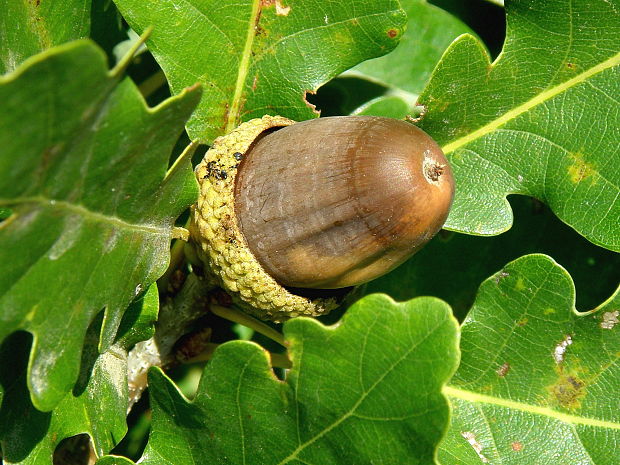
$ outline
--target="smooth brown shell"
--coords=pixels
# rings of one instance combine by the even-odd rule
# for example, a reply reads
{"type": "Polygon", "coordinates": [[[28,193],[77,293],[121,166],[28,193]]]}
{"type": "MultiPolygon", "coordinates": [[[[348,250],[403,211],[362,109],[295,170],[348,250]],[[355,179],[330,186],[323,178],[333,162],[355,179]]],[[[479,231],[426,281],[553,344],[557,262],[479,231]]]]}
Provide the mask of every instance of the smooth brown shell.
{"type": "Polygon", "coordinates": [[[282,285],[306,288],[336,288],[357,285],[389,272],[412,255],[438,231],[446,220],[454,193],[454,182],[450,168],[440,148],[429,135],[411,124],[387,118],[363,116],[321,118],[295,124],[261,136],[246,153],[240,165],[235,185],[235,210],[239,226],[252,253],[267,273],[282,285]]]}

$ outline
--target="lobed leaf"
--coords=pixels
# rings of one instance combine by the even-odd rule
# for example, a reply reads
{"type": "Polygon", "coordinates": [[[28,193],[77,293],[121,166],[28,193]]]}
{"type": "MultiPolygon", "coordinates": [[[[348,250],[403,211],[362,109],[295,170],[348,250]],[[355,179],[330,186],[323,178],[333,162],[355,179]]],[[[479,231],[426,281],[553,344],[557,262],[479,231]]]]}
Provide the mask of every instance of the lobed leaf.
{"type": "MultiPolygon", "coordinates": [[[[140,463],[182,465],[187,463],[234,464],[338,463],[427,464],[434,463],[435,450],[448,422],[448,408],[440,390],[455,368],[458,358],[456,323],[447,305],[434,298],[421,298],[400,305],[383,295],[372,295],[356,303],[338,326],[326,327],[314,320],[301,318],[287,322],[284,327],[293,365],[284,382],[275,378],[264,350],[252,343],[236,341],[222,345],[206,368],[194,401],[189,403],[159,370],[151,371],[150,396],[153,411],[153,425],[146,451],[140,463]]],[[[108,457],[100,463],[128,463],[108,457]]]]}
{"type": "Polygon", "coordinates": [[[353,68],[352,72],[380,82],[389,87],[412,94],[414,100],[421,93],[437,63],[448,46],[459,36],[466,33],[473,34],[473,31],[458,19],[435,5],[430,4],[425,0],[404,0],[400,2],[408,17],[407,28],[397,48],[392,52],[384,56],[363,62],[353,68]]]}
{"type": "Polygon", "coordinates": [[[389,94],[387,95],[378,97],[368,101],[356,109],[352,114],[355,115],[362,115],[381,116],[399,119],[404,119],[411,114],[411,106],[403,98],[389,94]]]}
{"type": "Polygon", "coordinates": [[[6,367],[0,374],[0,386],[6,386],[5,396],[0,407],[0,433],[4,463],[9,464],[47,465],[51,463],[55,448],[63,439],[82,433],[90,434],[95,454],[100,456],[110,451],[127,432],[126,415],[128,402],[127,381],[127,351],[136,341],[151,338],[158,309],[158,296],[156,286],[151,286],[146,293],[130,305],[124,315],[119,337],[107,351],[100,354],[98,350],[99,330],[102,318],[97,319],[88,330],[82,354],[80,373],[76,387],[50,412],[40,412],[32,404],[26,382],[26,369],[31,337],[23,332],[13,333],[0,348],[0,367],[6,367]]]}
{"type": "Polygon", "coordinates": [[[531,195],[547,203],[560,218],[594,243],[620,252],[620,147],[618,141],[620,122],[620,107],[617,97],[620,93],[620,3],[616,0],[556,0],[542,3],[536,0],[516,0],[506,3],[507,35],[503,51],[494,63],[490,63],[488,55],[481,43],[471,36],[463,36],[450,47],[435,70],[419,101],[428,109],[421,126],[439,142],[450,159],[457,182],[455,202],[446,226],[452,229],[478,235],[497,234],[511,227],[512,215],[506,196],[514,193],[531,195]]]}
{"type": "Polygon", "coordinates": [[[395,47],[404,27],[405,17],[396,0],[325,2],[314,0],[283,1],[279,0],[243,0],[235,2],[222,2],[211,0],[166,0],[145,8],[143,0],[114,0],[133,29],[140,33],[151,25],[155,29],[146,43],[165,73],[173,93],[197,82],[203,83],[204,95],[187,128],[190,137],[209,143],[216,137],[229,131],[243,121],[269,114],[279,114],[295,120],[309,119],[318,116],[305,99],[306,92],[312,92],[337,74],[366,59],[385,54],[395,47]]]}
{"type": "Polygon", "coordinates": [[[152,110],[148,109],[131,80],[119,80],[118,71],[109,73],[101,50],[90,42],[80,41],[55,48],[34,57],[13,73],[0,79],[0,206],[11,209],[12,215],[0,223],[0,263],[7,264],[0,276],[0,341],[16,330],[26,330],[34,336],[28,372],[28,382],[34,405],[41,410],[51,410],[73,386],[78,376],[80,353],[88,326],[99,311],[106,308],[100,344],[103,350],[112,343],[124,310],[131,301],[164,272],[168,262],[171,231],[175,218],[196,198],[195,180],[187,162],[167,173],[168,159],[175,142],[199,97],[196,91],[185,92],[152,110]]]}
{"type": "Polygon", "coordinates": [[[445,464],[457,462],[462,464],[499,463],[506,465],[530,463],[545,464],[615,465],[620,462],[620,451],[614,445],[620,441],[620,412],[617,408],[617,393],[620,385],[619,344],[620,287],[609,300],[593,311],[579,314],[575,309],[575,290],[569,274],[546,255],[528,255],[512,262],[482,284],[474,305],[463,325],[461,345],[462,355],[460,367],[444,391],[449,398],[453,408],[451,428],[440,449],[440,461],[445,464]]]}

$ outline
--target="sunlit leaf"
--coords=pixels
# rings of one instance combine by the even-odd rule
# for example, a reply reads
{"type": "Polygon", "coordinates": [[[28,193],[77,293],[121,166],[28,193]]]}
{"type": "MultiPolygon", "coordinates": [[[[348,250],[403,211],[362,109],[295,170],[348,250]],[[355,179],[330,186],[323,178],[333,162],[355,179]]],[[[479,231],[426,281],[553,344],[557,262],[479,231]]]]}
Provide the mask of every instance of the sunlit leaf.
{"type": "Polygon", "coordinates": [[[147,45],[164,71],[174,93],[197,82],[204,84],[204,95],[188,126],[190,137],[208,142],[229,131],[243,121],[266,114],[279,114],[298,121],[318,116],[305,100],[306,92],[312,92],[337,74],[364,60],[385,54],[396,46],[405,25],[405,15],[395,0],[328,2],[314,0],[278,1],[243,0],[235,2],[222,2],[211,0],[163,0],[146,8],[142,0],[115,0],[120,10],[135,31],[141,33],[148,26],[155,27],[147,45]]]}
{"type": "Polygon", "coordinates": [[[620,122],[620,3],[616,0],[557,0],[546,2],[535,0],[506,1],[507,37],[503,51],[494,63],[490,63],[488,54],[480,42],[471,36],[464,36],[448,49],[420,98],[428,113],[420,125],[441,144],[451,162],[457,182],[455,201],[447,225],[451,229],[479,235],[497,234],[509,228],[512,222],[512,213],[505,196],[514,193],[531,195],[547,203],[558,217],[594,243],[620,252],[620,147],[618,143],[620,122]]]}
{"type": "Polygon", "coordinates": [[[620,462],[620,450],[615,446],[620,440],[620,410],[616,407],[620,383],[619,348],[620,344],[620,289],[594,312],[577,314],[574,307],[575,291],[571,278],[566,271],[545,255],[529,255],[510,263],[481,286],[474,306],[463,324],[461,345],[462,357],[459,369],[444,392],[449,396],[453,409],[451,430],[440,448],[440,459],[443,464],[460,463],[464,465],[485,463],[555,465],[559,464],[614,465],[620,462]]]}
{"type": "Polygon", "coordinates": [[[131,81],[108,71],[102,51],[89,42],[82,41],[55,48],[34,57],[16,71],[0,80],[0,206],[12,209],[12,215],[0,224],[0,263],[4,264],[0,279],[0,341],[16,330],[26,330],[34,336],[28,374],[28,383],[35,406],[42,410],[51,410],[73,386],[78,376],[81,349],[87,329],[96,314],[105,308],[101,346],[105,348],[111,345],[124,310],[134,297],[162,274],[167,266],[172,227],[175,219],[196,197],[195,181],[187,162],[167,174],[169,153],[199,97],[199,92],[184,92],[153,110],[147,108],[131,81]]]}
{"type": "MultiPolygon", "coordinates": [[[[140,463],[149,464],[173,463],[177,465],[200,463],[221,464],[253,464],[334,463],[431,464],[448,419],[447,405],[439,391],[454,369],[458,358],[456,324],[445,304],[433,298],[422,298],[398,305],[383,295],[373,295],[357,303],[337,327],[326,327],[311,319],[299,318],[284,324],[293,364],[285,382],[278,380],[271,370],[266,352],[256,345],[243,341],[230,342],[220,347],[206,368],[194,401],[189,403],[160,371],[151,372],[151,403],[153,410],[153,425],[147,449],[140,463]]],[[[109,458],[102,463],[128,463],[109,458]]]]}
{"type": "Polygon", "coordinates": [[[24,332],[13,333],[0,348],[0,367],[5,367],[0,373],[0,383],[6,390],[0,410],[0,439],[2,443],[5,463],[16,463],[34,465],[47,465],[51,463],[54,450],[63,439],[86,432],[91,438],[95,453],[99,456],[109,452],[127,432],[126,415],[128,402],[127,381],[127,351],[135,341],[148,339],[153,334],[153,324],[157,316],[158,298],[156,286],[151,286],[147,292],[133,303],[125,313],[117,341],[105,352],[100,354],[98,350],[99,332],[101,317],[94,321],[87,333],[83,350],[79,377],[75,388],[67,394],[52,412],[40,412],[32,404],[26,382],[26,370],[31,338],[24,332]]]}
{"type": "Polygon", "coordinates": [[[90,28],[90,16],[91,2],[87,0],[0,0],[0,74],[12,71],[27,58],[56,45],[76,39],[88,36],[90,28]]]}

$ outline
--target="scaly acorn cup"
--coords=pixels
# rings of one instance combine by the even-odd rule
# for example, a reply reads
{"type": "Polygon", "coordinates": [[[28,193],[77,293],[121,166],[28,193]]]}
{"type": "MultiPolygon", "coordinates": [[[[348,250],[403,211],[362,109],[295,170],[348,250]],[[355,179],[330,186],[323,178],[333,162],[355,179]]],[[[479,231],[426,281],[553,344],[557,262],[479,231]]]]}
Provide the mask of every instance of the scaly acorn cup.
{"type": "Polygon", "coordinates": [[[454,192],[454,182],[449,165],[437,144],[424,132],[411,124],[387,118],[363,116],[321,118],[299,123],[280,117],[265,116],[242,124],[228,135],[218,138],[195,170],[201,188],[198,203],[193,209],[190,230],[199,257],[205,264],[207,270],[243,309],[263,319],[280,320],[301,315],[316,316],[326,313],[338,306],[332,289],[356,286],[389,272],[421,248],[441,227],[447,218],[454,192]],[[305,289],[317,289],[309,294],[320,296],[310,299],[305,289]]]}

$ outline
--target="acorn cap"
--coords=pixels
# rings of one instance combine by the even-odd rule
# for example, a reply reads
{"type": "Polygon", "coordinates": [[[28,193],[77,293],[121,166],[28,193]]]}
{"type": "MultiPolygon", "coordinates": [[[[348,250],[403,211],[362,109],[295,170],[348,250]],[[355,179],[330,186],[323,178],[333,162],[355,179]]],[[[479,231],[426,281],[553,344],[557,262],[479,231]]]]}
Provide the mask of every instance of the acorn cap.
{"type": "Polygon", "coordinates": [[[292,125],[294,121],[278,116],[265,116],[242,124],[227,135],[217,138],[195,171],[200,188],[197,205],[192,208],[190,232],[198,256],[206,265],[206,271],[230,294],[234,303],[259,318],[277,321],[298,316],[320,316],[339,306],[335,298],[319,298],[313,299],[294,294],[282,286],[266,272],[253,255],[240,229],[235,213],[235,181],[240,161],[256,139],[268,129],[292,125]]]}

